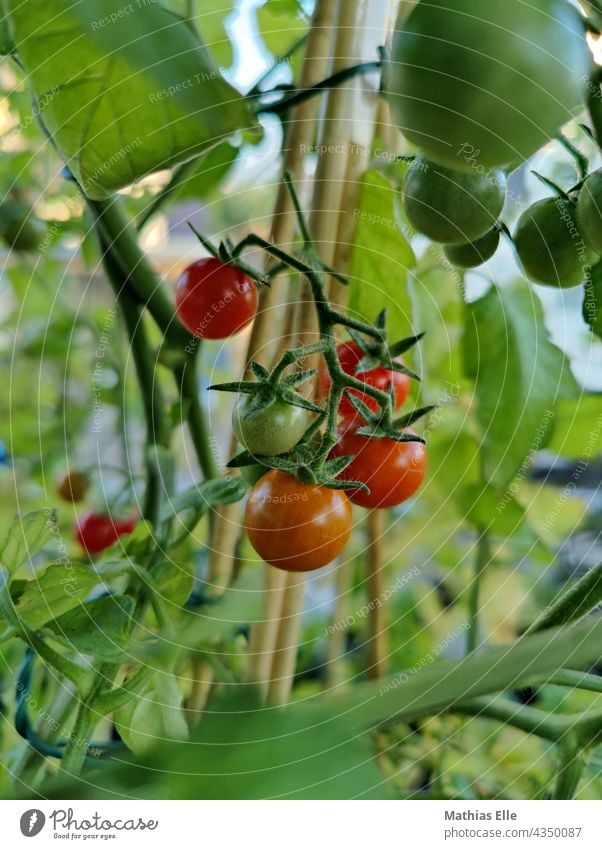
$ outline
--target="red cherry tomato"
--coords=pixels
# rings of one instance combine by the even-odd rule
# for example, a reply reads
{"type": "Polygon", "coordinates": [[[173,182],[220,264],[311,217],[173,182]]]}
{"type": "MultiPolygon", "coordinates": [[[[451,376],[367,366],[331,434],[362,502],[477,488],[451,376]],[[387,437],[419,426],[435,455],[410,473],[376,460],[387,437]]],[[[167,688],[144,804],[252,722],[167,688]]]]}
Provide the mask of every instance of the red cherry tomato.
{"type": "MultiPolygon", "coordinates": [[[[398,442],[385,438],[372,439],[358,434],[353,426],[345,425],[339,431],[337,443],[331,452],[332,456],[354,455],[354,459],[340,475],[341,479],[361,481],[371,489],[369,493],[362,490],[348,490],[350,501],[358,505],[370,508],[383,508],[398,505],[411,497],[421,485],[425,475],[427,463],[426,447],[420,442],[398,442]]],[[[406,432],[414,434],[413,430],[407,428],[406,432]]]]}
{"type": "MultiPolygon", "coordinates": [[[[410,378],[406,375],[388,369],[384,366],[377,366],[365,372],[356,373],[356,368],[365,354],[355,341],[349,341],[337,345],[337,352],[341,366],[344,372],[382,391],[386,391],[388,386],[392,382],[396,409],[400,408],[406,400],[410,390],[410,378]]],[[[359,417],[353,405],[347,396],[348,392],[356,396],[373,412],[378,411],[378,402],[374,399],[355,389],[348,389],[345,393],[339,408],[339,413],[343,418],[359,417]]],[[[330,374],[324,361],[319,368],[319,384],[324,397],[328,394],[331,384],[330,374]]]]}
{"type": "Polygon", "coordinates": [[[268,563],[283,570],[293,572],[304,572],[314,570],[326,565],[336,558],[344,548],[350,536],[352,525],[352,509],[349,500],[344,492],[319,485],[302,484],[292,476],[277,470],[271,470],[261,477],[251,490],[246,508],[245,522],[250,542],[257,553],[268,563]]]}
{"type": "Polygon", "coordinates": [[[257,291],[255,285],[242,271],[215,258],[211,257],[202,259],[187,267],[180,276],[176,285],[176,312],[183,325],[195,336],[208,339],[222,339],[232,336],[245,327],[253,318],[257,309],[257,291]]]}
{"type": "Polygon", "coordinates": [[[76,527],[76,539],[83,549],[91,554],[98,553],[111,546],[120,536],[132,533],[138,520],[134,517],[121,520],[114,520],[111,516],[104,514],[96,514],[90,513],[77,520],[76,527]]]}

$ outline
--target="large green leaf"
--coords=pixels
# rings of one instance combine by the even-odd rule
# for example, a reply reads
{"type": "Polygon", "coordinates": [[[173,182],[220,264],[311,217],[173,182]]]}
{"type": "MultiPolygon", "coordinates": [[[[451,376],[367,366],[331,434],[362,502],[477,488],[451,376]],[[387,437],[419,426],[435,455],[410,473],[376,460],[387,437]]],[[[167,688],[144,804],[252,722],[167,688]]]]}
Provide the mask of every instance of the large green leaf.
{"type": "Polygon", "coordinates": [[[576,398],[560,399],[556,409],[553,431],[548,446],[549,450],[568,458],[588,460],[602,453],[602,395],[588,394],[583,394],[576,398]]]}
{"type": "Polygon", "coordinates": [[[183,740],[188,738],[188,727],[182,711],[183,694],[175,676],[166,672],[156,672],[146,689],[137,695],[115,713],[115,722],[120,735],[128,747],[137,754],[142,754],[158,744],[167,740],[183,740]]]}
{"type": "Polygon", "coordinates": [[[599,659],[602,642],[602,618],[591,616],[571,626],[549,630],[521,639],[512,645],[471,656],[459,661],[443,661],[432,664],[421,672],[392,676],[379,683],[363,683],[340,695],[332,695],[330,699],[318,695],[307,707],[307,724],[323,721],[335,722],[338,716],[349,714],[360,727],[369,727],[387,722],[394,718],[408,720],[431,715],[448,710],[461,702],[478,696],[489,695],[546,681],[561,668],[582,669],[599,659]]]}
{"type": "Polygon", "coordinates": [[[128,634],[131,629],[135,601],[130,597],[121,595],[114,595],[97,599],[80,605],[76,608],[47,623],[46,628],[57,640],[75,651],[91,655],[102,660],[118,662],[124,660],[127,655],[128,634]]]}
{"type": "Polygon", "coordinates": [[[485,471],[486,476],[501,488],[507,486],[530,452],[545,447],[550,432],[558,399],[575,392],[576,387],[567,358],[550,342],[539,302],[531,290],[525,285],[507,290],[494,287],[483,297],[467,306],[465,329],[463,340],[466,372],[474,380],[478,420],[480,424],[485,471]]]}
{"type": "Polygon", "coordinates": [[[55,527],[52,515],[47,511],[36,511],[28,514],[16,520],[9,529],[7,537],[0,554],[0,562],[10,573],[14,573],[22,564],[29,560],[49,541],[55,527]]]}
{"type": "Polygon", "coordinates": [[[415,257],[409,244],[398,228],[394,208],[394,189],[387,179],[376,171],[370,169],[363,177],[358,208],[347,213],[357,219],[353,253],[350,300],[350,312],[371,320],[385,307],[388,311],[390,339],[410,335],[413,331],[412,306],[406,282],[408,273],[415,265],[415,257]]]}
{"type": "Polygon", "coordinates": [[[222,78],[210,54],[188,23],[157,2],[125,5],[119,0],[90,0],[74,3],[63,0],[31,0],[27,3],[7,0],[17,53],[37,99],[44,126],[84,190],[91,198],[102,198],[156,170],[188,160],[235,131],[256,125],[244,99],[222,78]]]}
{"type": "Polygon", "coordinates": [[[42,574],[27,582],[15,603],[16,610],[21,620],[32,630],[37,630],[50,620],[61,616],[79,604],[93,588],[103,581],[94,570],[84,564],[66,563],[50,565],[42,574]]]}

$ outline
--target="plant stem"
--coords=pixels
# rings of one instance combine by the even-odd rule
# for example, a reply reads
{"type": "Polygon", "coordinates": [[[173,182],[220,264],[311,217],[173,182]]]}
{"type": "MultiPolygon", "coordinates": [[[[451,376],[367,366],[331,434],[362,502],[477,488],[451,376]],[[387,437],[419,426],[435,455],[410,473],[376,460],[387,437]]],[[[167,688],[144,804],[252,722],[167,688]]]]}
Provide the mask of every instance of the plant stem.
{"type": "Polygon", "coordinates": [[[190,355],[182,366],[177,366],[175,372],[182,399],[189,403],[187,421],[192,442],[200,465],[206,481],[220,476],[220,472],[217,462],[211,447],[211,440],[204,412],[199,399],[199,391],[197,374],[198,362],[198,345],[195,353],[190,355]]]}
{"type": "Polygon", "coordinates": [[[98,714],[95,710],[93,703],[95,698],[101,690],[106,680],[112,681],[117,671],[118,667],[113,664],[100,664],[95,678],[86,697],[81,701],[76,717],[75,724],[61,762],[61,769],[65,772],[72,775],[78,775],[84,763],[91,734],[98,714]]]}
{"type": "Polygon", "coordinates": [[[103,261],[117,300],[129,339],[136,370],[146,424],[146,442],[145,459],[147,480],[143,508],[143,517],[156,526],[161,505],[162,488],[166,484],[162,479],[160,466],[153,454],[158,445],[168,450],[170,444],[171,428],[166,417],[163,398],[159,382],[156,378],[155,361],[147,336],[141,311],[134,301],[127,287],[127,281],[123,280],[111,249],[103,242],[104,252],[103,261]]]}
{"type": "Polygon", "coordinates": [[[339,70],[327,78],[308,88],[286,97],[275,103],[259,107],[256,114],[281,114],[327,90],[336,89],[352,78],[381,69],[382,64],[380,60],[375,60],[339,70]]]}
{"type": "Polygon", "coordinates": [[[105,242],[109,246],[112,255],[121,268],[124,281],[131,285],[137,296],[148,309],[164,336],[179,348],[185,346],[188,341],[187,333],[174,316],[173,306],[162,290],[160,282],[138,246],[135,231],[125,215],[117,198],[106,200],[86,200],[95,216],[105,242]]]}
{"type": "Polygon", "coordinates": [[[585,764],[585,759],[581,748],[573,735],[569,735],[559,746],[560,762],[556,782],[552,796],[552,800],[570,800],[575,797],[585,764]]]}
{"type": "Polygon", "coordinates": [[[140,232],[151,219],[161,210],[164,205],[182,186],[199,166],[199,159],[196,158],[184,163],[175,169],[169,181],[153,199],[141,214],[136,223],[137,230],[140,232]]]}
{"type": "Polygon", "coordinates": [[[479,535],[477,545],[474,574],[470,587],[470,593],[468,601],[469,629],[467,643],[467,652],[471,653],[475,651],[479,642],[479,630],[480,596],[482,578],[484,571],[491,559],[488,532],[482,528],[478,530],[479,535]]]}
{"type": "Polygon", "coordinates": [[[592,675],[582,672],[567,669],[558,671],[550,680],[548,683],[560,686],[571,687],[577,689],[581,689],[602,694],[602,678],[598,676],[592,675]]]}
{"type": "Polygon", "coordinates": [[[525,633],[530,634],[549,628],[569,623],[586,615],[602,601],[602,562],[594,567],[583,577],[565,592],[563,593],[545,610],[541,614],[525,633]]]}

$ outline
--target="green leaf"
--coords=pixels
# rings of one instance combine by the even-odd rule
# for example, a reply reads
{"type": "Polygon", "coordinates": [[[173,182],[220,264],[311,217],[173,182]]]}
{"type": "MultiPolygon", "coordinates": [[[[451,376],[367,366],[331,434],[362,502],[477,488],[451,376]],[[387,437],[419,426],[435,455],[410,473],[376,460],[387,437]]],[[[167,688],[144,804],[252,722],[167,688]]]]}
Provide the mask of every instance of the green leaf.
{"type": "Polygon", "coordinates": [[[211,149],[199,159],[198,167],[182,184],[180,189],[173,193],[169,201],[191,198],[197,202],[209,199],[219,186],[238,156],[240,149],[227,142],[223,142],[211,149]]]}
{"type": "Polygon", "coordinates": [[[205,43],[218,64],[223,67],[228,67],[232,64],[233,58],[232,45],[225,24],[226,20],[234,8],[234,0],[222,0],[217,4],[208,4],[199,0],[194,3],[195,10],[193,20],[200,32],[205,43]]]}
{"type": "Polygon", "coordinates": [[[88,602],[48,623],[46,629],[55,639],[74,650],[110,662],[118,662],[124,660],[127,655],[128,634],[131,628],[135,602],[131,597],[122,595],[112,595],[88,602]]]}
{"type": "Polygon", "coordinates": [[[54,519],[49,511],[37,511],[25,515],[14,522],[9,529],[7,538],[0,555],[0,561],[10,573],[14,573],[22,564],[29,561],[50,539],[55,528],[54,519]]]}
{"type": "Polygon", "coordinates": [[[550,342],[538,300],[526,285],[508,290],[493,287],[486,296],[467,306],[463,343],[464,361],[467,374],[474,379],[477,404],[477,416],[482,432],[482,447],[486,477],[500,488],[507,486],[520,468],[525,458],[533,451],[545,447],[548,439],[558,398],[576,392],[576,385],[567,360],[559,349],[550,342]]]}
{"type": "Polygon", "coordinates": [[[598,263],[593,267],[591,277],[585,284],[584,291],[584,297],[582,313],[585,321],[596,335],[602,339],[602,263],[598,263]]]}
{"type": "Polygon", "coordinates": [[[277,57],[285,54],[290,47],[307,31],[308,21],[299,0],[266,0],[257,11],[257,19],[262,37],[265,45],[271,54],[277,57]]]}
{"type": "Polygon", "coordinates": [[[392,676],[378,683],[360,683],[346,694],[329,697],[317,696],[313,702],[307,704],[309,722],[329,722],[334,725],[338,716],[350,716],[358,727],[369,727],[396,719],[404,721],[444,712],[459,703],[476,697],[528,686],[546,681],[562,668],[582,669],[599,659],[602,636],[602,618],[592,617],[570,626],[547,631],[524,638],[511,645],[456,661],[444,661],[433,663],[422,671],[392,676]]]}
{"type": "Polygon", "coordinates": [[[191,561],[185,563],[166,560],[154,565],[152,574],[156,591],[161,599],[177,606],[183,605],[191,595],[194,587],[194,567],[191,561]]]}
{"type": "Polygon", "coordinates": [[[368,734],[358,735],[350,721],[344,715],[323,727],[303,728],[305,714],[302,708],[293,707],[285,711],[261,708],[252,692],[237,687],[235,694],[212,703],[191,744],[159,749],[150,762],[156,765],[168,758],[180,775],[172,778],[172,793],[175,798],[232,799],[386,799],[382,777],[375,763],[368,734]]]}
{"type": "Polygon", "coordinates": [[[415,266],[415,257],[408,242],[399,230],[394,210],[394,190],[388,180],[374,170],[368,170],[363,177],[358,206],[351,214],[356,220],[350,288],[350,310],[352,314],[373,321],[381,309],[387,309],[389,337],[393,339],[411,335],[413,331],[412,306],[406,283],[409,271],[415,266]]]}
{"type": "Polygon", "coordinates": [[[22,621],[33,630],[38,630],[49,621],[61,616],[78,605],[90,592],[103,581],[90,566],[72,563],[58,563],[50,566],[40,575],[27,582],[15,603],[17,613],[22,621]]]}
{"type": "Polygon", "coordinates": [[[589,460],[602,452],[602,429],[601,406],[602,395],[589,394],[585,393],[574,399],[559,399],[554,418],[552,434],[547,446],[549,450],[566,458],[589,460]]]}
{"type": "Polygon", "coordinates": [[[115,712],[115,723],[120,735],[128,747],[136,754],[143,754],[158,743],[168,740],[186,740],[188,736],[188,727],[182,711],[183,694],[177,680],[172,674],[164,672],[156,672],[148,686],[139,693],[124,706],[115,712]]]}
{"type": "Polygon", "coordinates": [[[256,126],[245,100],[221,77],[207,48],[186,21],[156,2],[124,5],[122,0],[90,0],[76,4],[63,0],[31,0],[25,5],[15,0],[6,0],[18,55],[39,104],[41,121],[86,194],[92,198],[101,199],[156,170],[167,168],[191,159],[234,132],[256,126]]]}

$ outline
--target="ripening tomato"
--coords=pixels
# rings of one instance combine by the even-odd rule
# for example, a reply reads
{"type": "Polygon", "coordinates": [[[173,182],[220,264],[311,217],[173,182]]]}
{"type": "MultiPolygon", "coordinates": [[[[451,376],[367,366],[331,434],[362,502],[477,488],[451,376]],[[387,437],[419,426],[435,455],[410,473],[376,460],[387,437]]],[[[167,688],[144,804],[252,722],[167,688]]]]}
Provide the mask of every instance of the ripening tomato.
{"type": "Polygon", "coordinates": [[[183,325],[196,336],[208,339],[222,339],[232,336],[244,328],[254,318],[257,308],[257,291],[255,285],[242,271],[215,258],[210,257],[201,259],[187,267],[180,276],[176,285],[176,312],[183,325]]]}
{"type": "Polygon", "coordinates": [[[275,456],[289,452],[299,443],[308,427],[310,420],[310,413],[304,408],[292,405],[278,399],[272,399],[266,406],[260,407],[256,398],[242,397],[234,408],[232,418],[234,431],[241,444],[253,455],[275,456]]]}
{"type": "MultiPolygon", "coordinates": [[[[391,382],[393,388],[395,403],[395,409],[399,409],[403,404],[408,396],[410,389],[410,379],[407,375],[388,369],[384,366],[379,365],[364,372],[356,373],[356,368],[365,354],[355,341],[348,341],[337,345],[337,354],[343,371],[372,386],[382,391],[386,391],[391,382]]],[[[359,398],[373,412],[378,411],[378,402],[374,399],[355,389],[347,389],[339,406],[339,414],[345,418],[357,416],[356,410],[346,394],[349,393],[359,398]]],[[[319,371],[319,385],[322,393],[325,397],[330,392],[331,380],[326,364],[322,362],[319,371]]],[[[402,362],[399,357],[395,362],[402,362]]]]}
{"type": "Polygon", "coordinates": [[[62,500],[72,503],[78,503],[83,500],[89,487],[89,481],[86,475],[80,472],[74,471],[65,474],[59,481],[57,485],[57,493],[62,500]]]}
{"type": "Polygon", "coordinates": [[[585,26],[577,8],[566,0],[503,0],[487,3],[482,0],[422,0],[411,5],[402,2],[383,73],[383,85],[395,122],[408,140],[433,159],[451,167],[471,171],[477,168],[497,167],[524,161],[552,137],[582,108],[585,86],[592,60],[585,38],[585,26]]]}
{"type": "Polygon", "coordinates": [[[85,551],[91,554],[98,553],[111,546],[120,536],[132,533],[138,520],[134,517],[121,520],[115,520],[107,514],[95,514],[91,513],[76,521],[76,539],[85,551]]]}
{"type": "MultiPolygon", "coordinates": [[[[355,427],[343,425],[339,430],[337,442],[331,453],[331,457],[353,455],[353,459],[340,475],[342,480],[357,480],[370,488],[370,493],[358,489],[348,491],[349,498],[355,504],[370,508],[382,508],[395,506],[409,499],[421,485],[426,472],[427,458],[425,445],[419,442],[398,442],[385,438],[373,439],[357,434],[355,427]]],[[[413,430],[407,428],[406,433],[416,434],[413,430]]]]}
{"type": "Polygon", "coordinates": [[[339,555],[348,541],[352,526],[352,507],[345,493],[319,485],[303,484],[290,475],[278,470],[272,470],[266,473],[251,490],[246,508],[245,523],[250,542],[257,553],[268,563],[282,570],[293,572],[306,572],[325,566],[339,555]]]}

